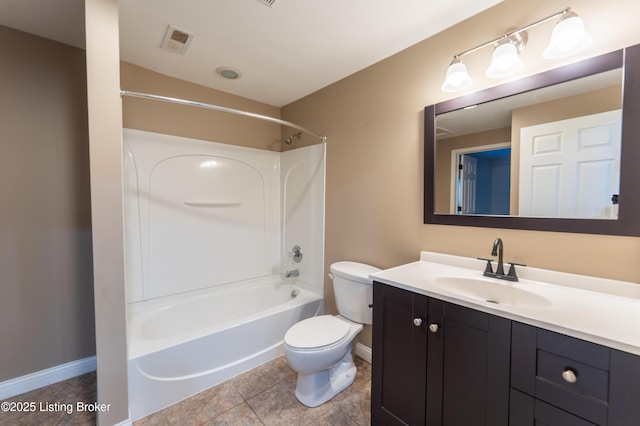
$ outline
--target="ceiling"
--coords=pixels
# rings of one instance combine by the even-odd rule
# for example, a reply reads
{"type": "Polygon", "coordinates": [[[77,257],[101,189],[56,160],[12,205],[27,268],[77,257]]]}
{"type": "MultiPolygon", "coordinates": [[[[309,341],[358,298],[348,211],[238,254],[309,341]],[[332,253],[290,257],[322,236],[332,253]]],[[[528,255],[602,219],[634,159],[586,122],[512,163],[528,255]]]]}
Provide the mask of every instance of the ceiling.
{"type": "Polygon", "coordinates": [[[9,27],[84,49],[85,40],[84,31],[84,0],[0,0],[0,24],[9,27]]]}
{"type": "MultiPolygon", "coordinates": [[[[270,7],[261,0],[119,0],[121,58],[125,61],[174,77],[279,107],[292,102],[398,52],[502,1],[498,0],[393,0],[275,0],[270,7]],[[160,45],[168,25],[194,35],[185,54],[178,54],[161,49],[160,45]],[[228,81],[216,73],[217,67],[230,67],[240,73],[240,78],[228,81]]],[[[1,0],[0,5],[0,24],[79,47],[84,46],[83,0],[1,0]]]]}

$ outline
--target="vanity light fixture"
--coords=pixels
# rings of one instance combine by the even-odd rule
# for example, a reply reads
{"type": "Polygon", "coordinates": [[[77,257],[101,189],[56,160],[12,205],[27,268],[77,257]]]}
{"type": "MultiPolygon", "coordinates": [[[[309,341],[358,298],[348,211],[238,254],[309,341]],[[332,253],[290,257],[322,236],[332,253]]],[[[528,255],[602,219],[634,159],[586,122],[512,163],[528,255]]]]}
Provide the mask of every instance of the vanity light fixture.
{"type": "Polygon", "coordinates": [[[524,63],[518,55],[525,47],[527,39],[527,32],[523,31],[498,42],[492,56],[491,62],[485,74],[487,77],[494,78],[505,76],[516,72],[520,70],[524,67],[524,63]]]}
{"type": "Polygon", "coordinates": [[[582,50],[591,44],[592,39],[586,32],[582,19],[573,12],[570,11],[563,15],[561,19],[556,25],[553,30],[551,40],[543,54],[544,58],[558,58],[566,56],[582,50]]]}
{"type": "Polygon", "coordinates": [[[471,86],[473,82],[469,75],[465,64],[461,62],[458,57],[454,57],[447,70],[446,74],[446,78],[441,88],[445,92],[452,92],[465,89],[471,86]]]}
{"type": "Polygon", "coordinates": [[[460,58],[487,46],[495,46],[490,65],[485,73],[487,77],[494,78],[506,76],[522,69],[525,65],[518,55],[526,45],[527,37],[527,30],[538,25],[556,18],[561,17],[553,30],[550,43],[542,55],[546,58],[559,58],[579,52],[590,45],[592,38],[586,33],[583,21],[569,7],[565,9],[523,27],[509,31],[497,38],[455,55],[447,70],[446,77],[441,89],[445,92],[453,92],[465,89],[471,86],[472,80],[467,71],[466,67],[460,58]]]}

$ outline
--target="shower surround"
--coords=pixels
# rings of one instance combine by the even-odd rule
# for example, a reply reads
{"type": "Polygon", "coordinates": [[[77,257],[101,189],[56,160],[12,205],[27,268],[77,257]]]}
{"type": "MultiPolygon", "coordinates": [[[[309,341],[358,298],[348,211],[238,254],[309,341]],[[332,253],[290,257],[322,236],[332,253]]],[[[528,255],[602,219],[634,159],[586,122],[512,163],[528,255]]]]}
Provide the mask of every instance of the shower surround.
{"type": "Polygon", "coordinates": [[[123,131],[124,153],[126,278],[128,312],[128,367],[131,418],[135,420],[192,395],[281,355],[283,335],[291,325],[303,319],[323,312],[323,282],[325,143],[280,153],[129,129],[123,131]],[[297,263],[289,253],[296,244],[302,248],[303,260],[297,263]],[[285,277],[286,271],[299,270],[298,276],[285,277]]]}

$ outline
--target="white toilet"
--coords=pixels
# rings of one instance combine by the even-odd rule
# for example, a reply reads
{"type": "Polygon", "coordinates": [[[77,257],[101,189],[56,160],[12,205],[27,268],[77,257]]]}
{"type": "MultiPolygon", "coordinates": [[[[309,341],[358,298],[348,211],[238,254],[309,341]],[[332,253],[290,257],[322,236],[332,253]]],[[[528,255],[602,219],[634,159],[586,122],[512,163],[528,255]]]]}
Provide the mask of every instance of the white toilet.
{"type": "Polygon", "coordinates": [[[333,263],[330,268],[336,303],[339,316],[323,315],[303,320],[290,328],[284,336],[285,356],[292,369],[298,372],[297,384],[295,393],[298,400],[308,407],[315,407],[324,403],[352,384],[355,379],[356,369],[351,352],[353,339],[363,328],[363,324],[372,324],[372,310],[369,305],[373,302],[372,282],[368,276],[381,269],[355,262],[344,262],[333,263]]]}

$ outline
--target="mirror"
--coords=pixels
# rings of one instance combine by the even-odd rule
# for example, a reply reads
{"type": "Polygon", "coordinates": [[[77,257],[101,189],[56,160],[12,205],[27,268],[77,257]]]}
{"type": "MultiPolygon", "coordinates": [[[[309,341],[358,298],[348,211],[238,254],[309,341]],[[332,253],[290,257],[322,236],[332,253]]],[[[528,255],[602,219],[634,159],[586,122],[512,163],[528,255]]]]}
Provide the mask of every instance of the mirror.
{"type": "Polygon", "coordinates": [[[619,192],[620,135],[622,99],[622,68],[499,99],[471,107],[436,115],[435,212],[447,214],[476,214],[605,219],[617,219],[617,205],[613,196],[619,192]]]}
{"type": "Polygon", "coordinates": [[[640,181],[640,173],[633,159],[640,158],[640,149],[635,141],[640,134],[640,124],[637,119],[640,108],[640,45],[607,54],[431,106],[425,108],[424,223],[622,235],[640,235],[640,197],[634,196],[634,185],[640,181]]]}

